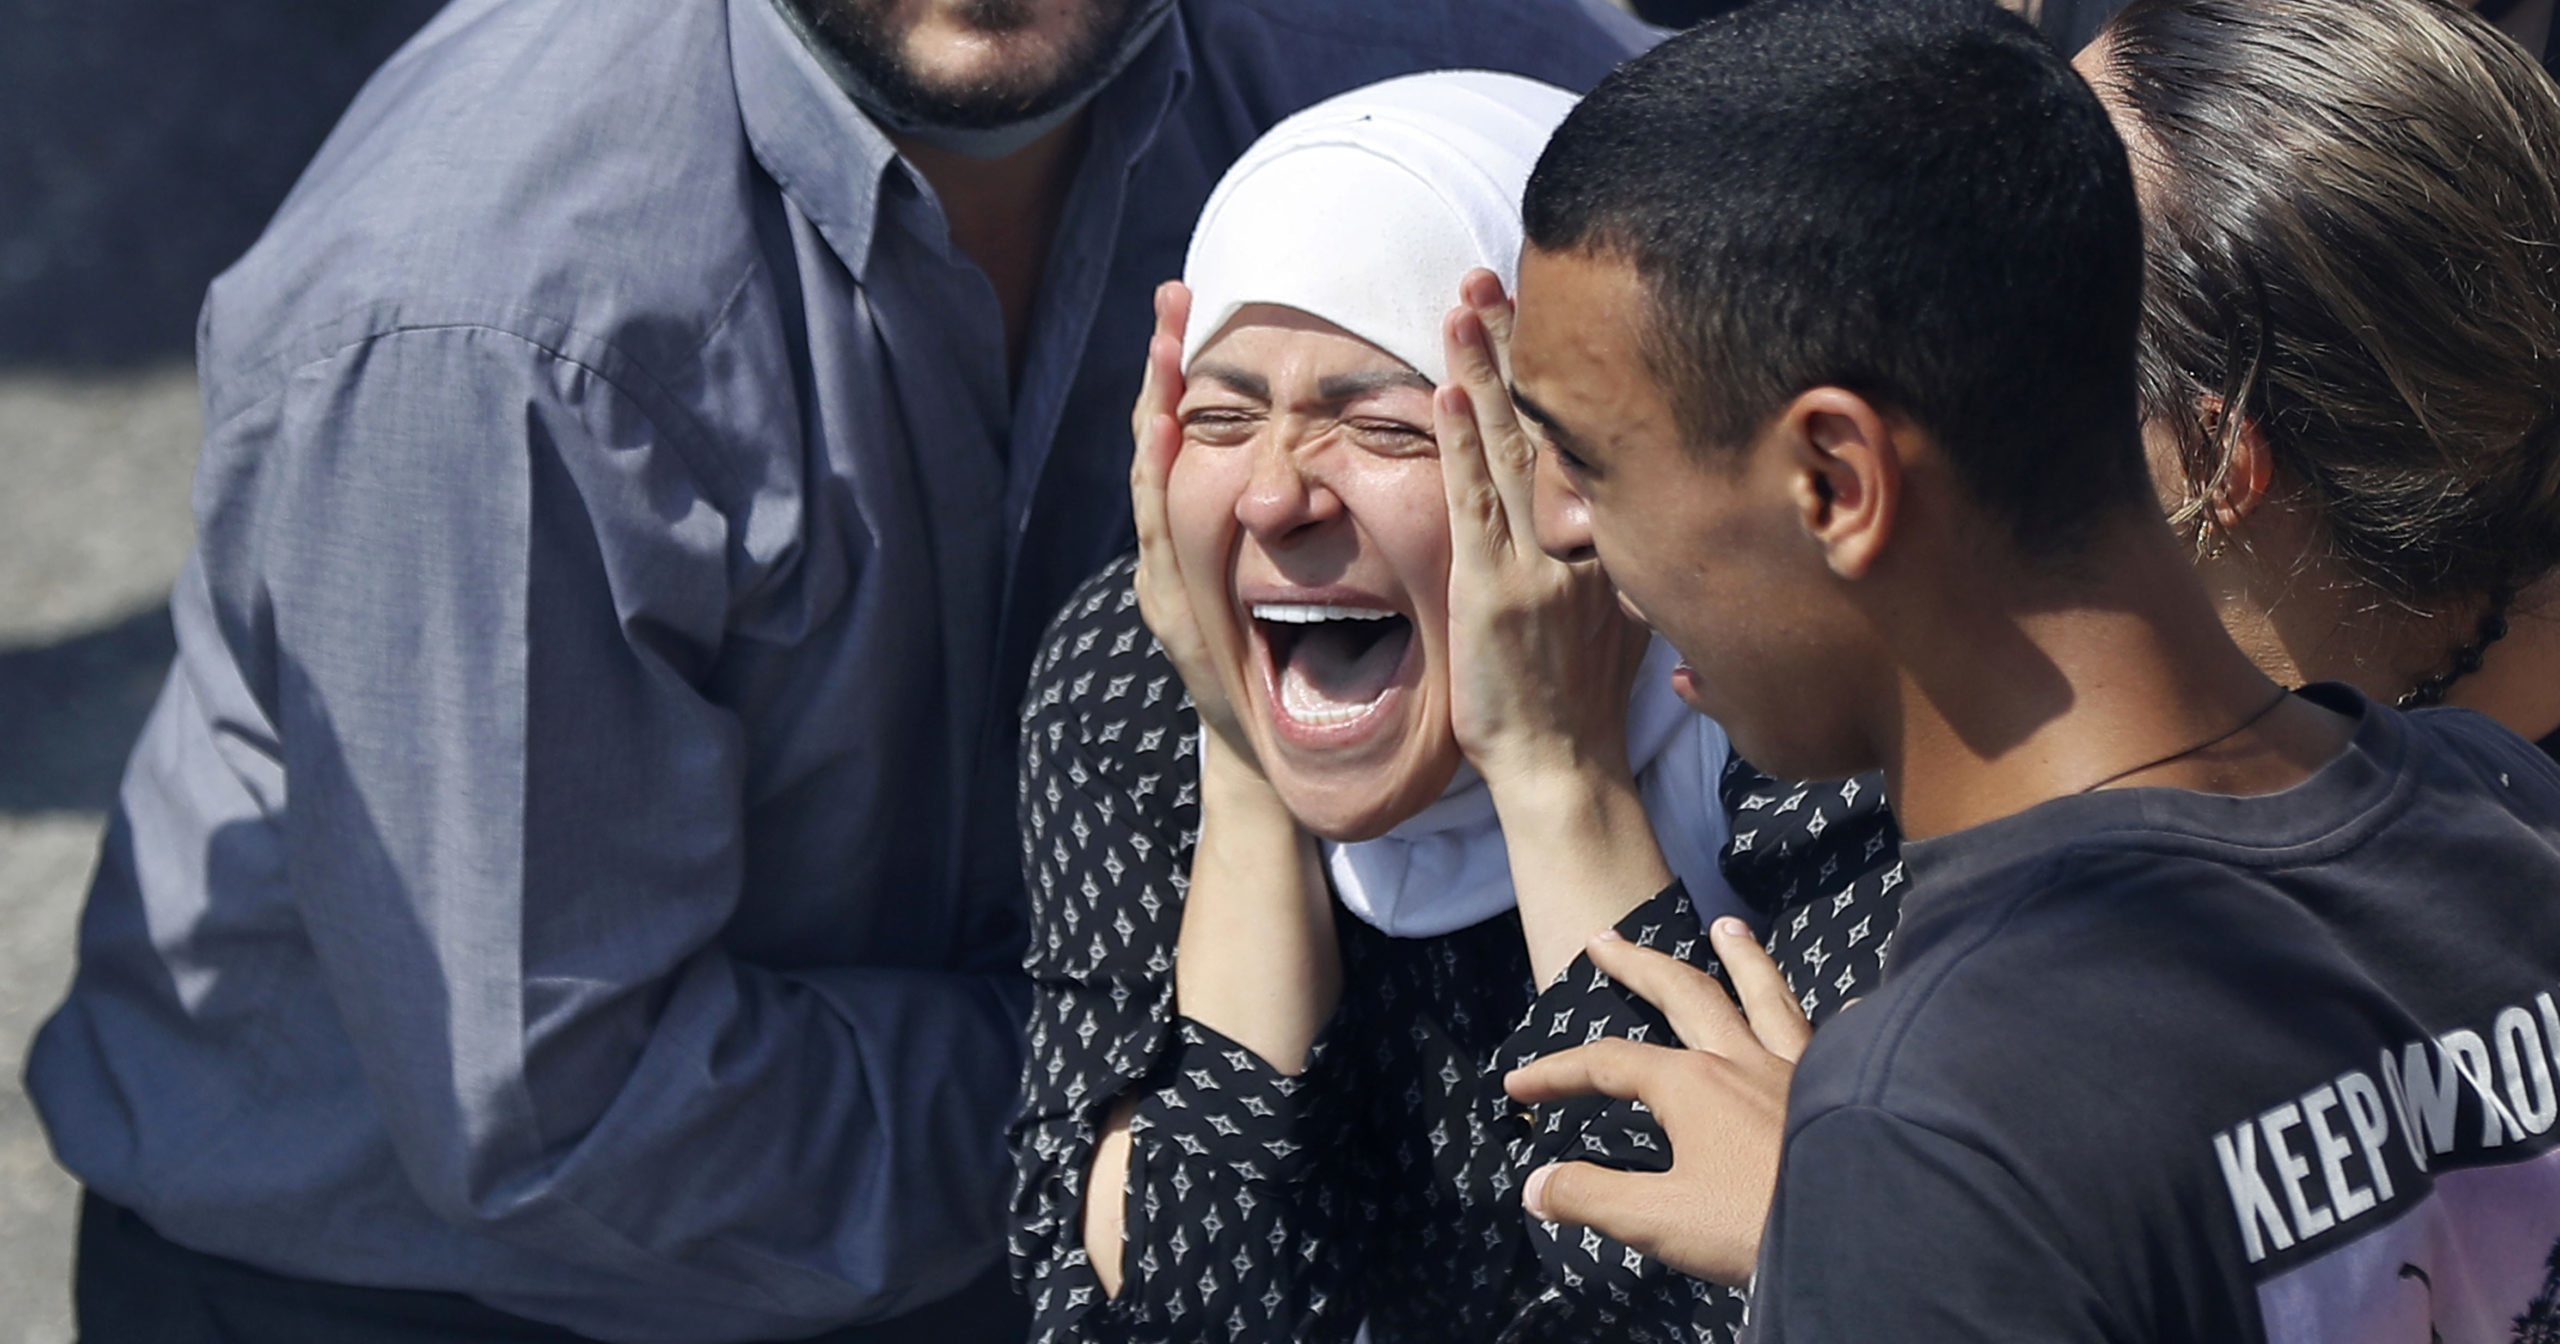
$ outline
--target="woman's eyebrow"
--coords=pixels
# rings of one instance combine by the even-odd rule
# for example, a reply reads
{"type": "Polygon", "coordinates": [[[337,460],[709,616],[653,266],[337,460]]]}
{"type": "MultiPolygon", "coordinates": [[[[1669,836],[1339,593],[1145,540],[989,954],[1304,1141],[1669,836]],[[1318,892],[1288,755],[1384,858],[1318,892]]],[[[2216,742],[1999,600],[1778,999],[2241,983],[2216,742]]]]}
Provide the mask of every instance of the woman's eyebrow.
{"type": "Polygon", "coordinates": [[[1381,369],[1327,376],[1318,381],[1318,398],[1327,403],[1342,403],[1380,391],[1397,388],[1412,388],[1430,394],[1436,387],[1427,377],[1409,368],[1391,370],[1381,369]]]}
{"type": "Polygon", "coordinates": [[[1270,401],[1270,386],[1267,377],[1239,366],[1202,359],[1192,365],[1186,376],[1193,380],[1205,379],[1216,382],[1245,397],[1266,402],[1270,401]]]}

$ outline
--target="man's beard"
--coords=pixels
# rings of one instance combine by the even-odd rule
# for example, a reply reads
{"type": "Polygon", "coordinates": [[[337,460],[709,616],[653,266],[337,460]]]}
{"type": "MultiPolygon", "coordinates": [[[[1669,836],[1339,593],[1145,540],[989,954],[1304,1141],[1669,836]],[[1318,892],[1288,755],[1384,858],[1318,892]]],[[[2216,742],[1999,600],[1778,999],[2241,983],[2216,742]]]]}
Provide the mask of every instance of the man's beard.
{"type": "MultiPolygon", "coordinates": [[[[1121,46],[1148,9],[1134,0],[1091,0],[1086,23],[1050,59],[961,81],[929,80],[914,67],[884,17],[896,0],[789,0],[851,71],[866,81],[886,112],[906,121],[964,130],[995,128],[1040,117],[1089,97],[1113,70],[1121,46]]],[[[968,0],[961,11],[966,23],[984,33],[1001,34],[1026,27],[1039,0],[968,0]]]]}

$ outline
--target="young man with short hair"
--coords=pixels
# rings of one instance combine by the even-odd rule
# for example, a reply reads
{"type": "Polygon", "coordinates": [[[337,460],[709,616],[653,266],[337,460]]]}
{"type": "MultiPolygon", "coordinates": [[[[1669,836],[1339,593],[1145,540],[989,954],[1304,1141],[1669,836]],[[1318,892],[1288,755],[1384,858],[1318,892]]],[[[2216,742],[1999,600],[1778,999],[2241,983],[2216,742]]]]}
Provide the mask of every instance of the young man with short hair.
{"type": "MultiPolygon", "coordinates": [[[[2497,1338],[2550,1309],[2545,1263],[2560,1264],[2560,771],[2476,714],[2399,714],[2338,685],[2285,693],[2226,637],[2146,484],[2133,387],[2142,248],[2126,156],[2094,97],[2031,31],[1984,0],[1768,0],[1622,67],[1566,120],[1531,183],[1511,368],[1520,412],[1543,430],[1536,532],[1558,559],[1597,556],[1626,603],[1682,649],[1681,691],[1759,765],[1798,778],[1884,769],[1905,829],[1908,894],[1886,981],[1814,1038],[1794,1072],[1773,1209],[1759,1242],[1753,1312],[1764,1340],[2497,1338]]],[[[1787,1082],[1765,1050],[1684,1033],[1690,1051],[1606,1041],[1515,1074],[1514,1093],[1539,1104],[1584,1089],[1643,1096],[1671,1135],[1673,1169],[1641,1176],[1564,1164],[1533,1177],[1527,1202],[1545,1217],[1593,1223],[1692,1271],[1740,1276],[1698,1241],[1769,1190],[1718,1124],[1787,1082]]],[[[1594,947],[1636,989],[1670,984],[1647,954],[1594,947]]]]}

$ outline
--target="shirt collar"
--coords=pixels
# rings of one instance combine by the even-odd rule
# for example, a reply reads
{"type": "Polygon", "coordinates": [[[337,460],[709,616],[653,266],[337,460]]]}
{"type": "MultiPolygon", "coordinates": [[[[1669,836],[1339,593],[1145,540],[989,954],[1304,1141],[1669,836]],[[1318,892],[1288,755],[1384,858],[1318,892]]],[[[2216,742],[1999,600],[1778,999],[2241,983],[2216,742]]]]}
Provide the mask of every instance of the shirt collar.
{"type": "Polygon", "coordinates": [[[888,137],[844,96],[778,9],[778,0],[728,0],[731,58],[743,124],[754,155],[787,196],[820,231],[848,267],[858,273],[868,256],[881,202],[885,172],[899,159],[888,137]]]}
{"type": "Polygon", "coordinates": [[[2296,784],[2275,793],[2233,796],[2166,787],[2126,787],[2054,798],[2012,814],[1944,835],[1905,842],[1900,853],[1914,887],[1905,902],[1894,951],[1901,962],[1945,924],[1943,917],[2016,892],[2015,882],[1994,880],[1997,873],[2055,859],[2072,849],[2084,856],[2118,848],[2196,856],[2220,865],[2264,868],[2279,862],[2308,863],[2352,846],[2401,813],[2418,781],[2408,768],[2412,749],[2407,718],[2343,683],[2316,683],[2295,693],[2356,723],[2349,741],[2338,754],[2296,784]]]}
{"type": "MultiPolygon", "coordinates": [[[[731,58],[745,132],[758,161],[857,276],[868,261],[891,169],[908,172],[888,136],[846,97],[774,0],[728,0],[731,58]]],[[[1094,153],[1113,152],[1132,165],[1151,143],[1191,82],[1192,70],[1185,19],[1179,5],[1145,51],[1093,100],[1094,153]]]]}
{"type": "Polygon", "coordinates": [[[1097,144],[1109,144],[1119,153],[1123,166],[1132,166],[1148,150],[1188,91],[1195,74],[1183,8],[1177,4],[1158,33],[1112,84],[1093,100],[1098,130],[1097,144]]]}

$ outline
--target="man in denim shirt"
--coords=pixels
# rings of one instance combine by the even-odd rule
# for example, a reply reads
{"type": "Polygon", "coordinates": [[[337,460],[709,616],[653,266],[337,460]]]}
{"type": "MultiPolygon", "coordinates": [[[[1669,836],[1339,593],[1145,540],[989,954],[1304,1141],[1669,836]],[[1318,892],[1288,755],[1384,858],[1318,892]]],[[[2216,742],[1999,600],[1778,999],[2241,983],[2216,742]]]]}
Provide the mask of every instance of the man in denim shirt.
{"type": "Polygon", "coordinates": [[[1009,738],[1031,641],[1074,582],[1128,545],[1125,426],[1160,281],[1218,173],[1266,125],[1337,90],[1418,68],[1484,65],[1584,88],[1648,35],[1595,0],[1072,0],[458,0],[369,83],[257,246],[211,290],[200,335],[207,432],[195,497],[200,538],[173,601],[181,655],[129,768],[83,927],[80,977],[35,1046],[28,1079],[62,1160],[89,1188],[78,1295],[86,1339],[507,1339],[1002,1338],[1020,1323],[996,1269],[1024,989],[1009,738]]]}

